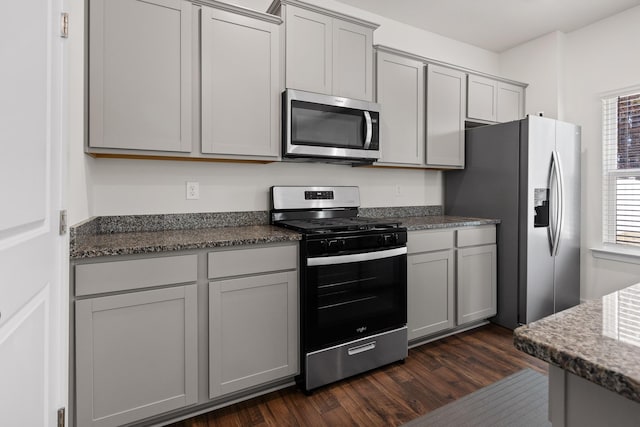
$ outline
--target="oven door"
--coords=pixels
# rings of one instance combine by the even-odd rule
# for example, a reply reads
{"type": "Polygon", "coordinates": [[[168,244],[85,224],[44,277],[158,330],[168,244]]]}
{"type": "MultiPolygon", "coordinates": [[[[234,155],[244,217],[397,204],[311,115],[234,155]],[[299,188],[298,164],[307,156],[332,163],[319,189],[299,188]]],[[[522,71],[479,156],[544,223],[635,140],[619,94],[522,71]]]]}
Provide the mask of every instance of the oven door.
{"type": "Polygon", "coordinates": [[[286,142],[284,155],[290,157],[326,157],[340,159],[368,159],[374,162],[379,156],[379,104],[294,90],[287,90],[285,94],[286,111],[284,117],[286,122],[285,127],[286,142]]]}
{"type": "Polygon", "coordinates": [[[406,299],[407,285],[406,271],[407,263],[406,246],[388,249],[344,255],[308,258],[302,292],[303,341],[306,352],[312,351],[402,326],[406,324],[407,314],[407,303],[406,299]]]}

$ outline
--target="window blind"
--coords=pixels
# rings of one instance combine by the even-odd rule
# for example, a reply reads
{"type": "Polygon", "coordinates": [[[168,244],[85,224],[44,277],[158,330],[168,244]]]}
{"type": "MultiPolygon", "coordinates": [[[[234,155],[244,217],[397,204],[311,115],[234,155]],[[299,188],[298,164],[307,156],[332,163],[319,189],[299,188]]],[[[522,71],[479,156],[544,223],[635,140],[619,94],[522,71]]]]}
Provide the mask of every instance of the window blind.
{"type": "Polygon", "coordinates": [[[640,246],[640,89],[629,93],[603,98],[602,102],[603,120],[603,239],[604,243],[620,244],[640,246]]]}

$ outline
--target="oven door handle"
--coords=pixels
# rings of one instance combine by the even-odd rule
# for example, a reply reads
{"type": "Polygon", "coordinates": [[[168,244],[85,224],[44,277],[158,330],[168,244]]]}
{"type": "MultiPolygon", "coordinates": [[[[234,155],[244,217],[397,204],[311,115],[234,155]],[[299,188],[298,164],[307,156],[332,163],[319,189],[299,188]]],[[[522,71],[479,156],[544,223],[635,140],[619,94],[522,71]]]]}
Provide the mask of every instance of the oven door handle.
{"type": "Polygon", "coordinates": [[[311,267],[314,266],[322,266],[340,264],[367,261],[376,260],[394,257],[407,254],[407,248],[404,247],[385,250],[353,254],[333,256],[309,258],[307,260],[307,266],[311,267]]]}

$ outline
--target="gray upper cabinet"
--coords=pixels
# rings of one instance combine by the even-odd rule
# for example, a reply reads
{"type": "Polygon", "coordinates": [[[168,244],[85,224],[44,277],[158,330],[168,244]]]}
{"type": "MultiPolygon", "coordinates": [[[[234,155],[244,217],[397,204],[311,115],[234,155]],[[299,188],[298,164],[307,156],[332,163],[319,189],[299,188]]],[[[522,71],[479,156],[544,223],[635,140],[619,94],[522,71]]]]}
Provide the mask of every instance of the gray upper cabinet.
{"type": "Polygon", "coordinates": [[[515,85],[504,82],[498,82],[497,91],[497,122],[505,122],[522,119],[524,116],[524,88],[520,86],[515,85]]]}
{"type": "Polygon", "coordinates": [[[485,77],[469,74],[467,86],[468,93],[467,100],[467,118],[472,119],[495,122],[497,117],[497,81],[485,77]]]}
{"type": "Polygon", "coordinates": [[[281,69],[280,18],[221,2],[212,2],[208,5],[182,0],[90,0],[90,51],[89,55],[90,107],[88,152],[94,155],[134,155],[179,158],[260,160],[274,161],[279,159],[281,69]]]}
{"type": "Polygon", "coordinates": [[[279,103],[280,89],[279,66],[280,56],[279,25],[226,11],[202,6],[201,44],[202,148],[203,153],[227,156],[260,156],[277,158],[279,151],[279,103]]]}
{"type": "Polygon", "coordinates": [[[524,87],[483,76],[469,74],[467,82],[467,118],[470,120],[477,120],[483,122],[505,122],[522,118],[524,114],[524,87]]]}
{"type": "Polygon", "coordinates": [[[191,46],[192,38],[192,3],[176,0],[90,0],[89,98],[90,124],[89,147],[182,152],[190,152],[192,148],[192,102],[191,98],[192,54],[191,46]]]}
{"type": "Polygon", "coordinates": [[[380,121],[380,135],[381,156],[377,164],[390,165],[412,165],[419,166],[424,163],[424,118],[424,64],[420,61],[388,52],[378,50],[376,54],[376,101],[382,105],[382,109],[380,121]]]}
{"type": "Polygon", "coordinates": [[[197,292],[194,284],[161,289],[149,290],[80,300],[76,302],[76,374],[77,426],[118,426],[197,403],[197,292]]]}
{"type": "Polygon", "coordinates": [[[286,64],[285,68],[286,82],[286,87],[305,90],[318,93],[331,94],[333,83],[333,62],[332,47],[333,41],[332,18],[309,10],[288,6],[284,17],[286,32],[286,64]]]}
{"type": "Polygon", "coordinates": [[[340,96],[371,101],[373,97],[373,29],[338,19],[333,19],[333,94],[340,96]]]}
{"type": "Polygon", "coordinates": [[[270,13],[280,14],[285,20],[285,55],[286,59],[285,74],[286,87],[319,93],[341,96],[370,101],[373,99],[373,32],[378,25],[321,8],[308,3],[292,0],[281,0],[273,3],[269,9],[270,13]]]}
{"type": "Polygon", "coordinates": [[[428,64],[427,69],[427,86],[426,131],[427,135],[426,142],[426,162],[427,166],[443,168],[464,168],[464,149],[465,145],[464,131],[466,96],[466,76],[464,72],[432,64],[428,64]]]}

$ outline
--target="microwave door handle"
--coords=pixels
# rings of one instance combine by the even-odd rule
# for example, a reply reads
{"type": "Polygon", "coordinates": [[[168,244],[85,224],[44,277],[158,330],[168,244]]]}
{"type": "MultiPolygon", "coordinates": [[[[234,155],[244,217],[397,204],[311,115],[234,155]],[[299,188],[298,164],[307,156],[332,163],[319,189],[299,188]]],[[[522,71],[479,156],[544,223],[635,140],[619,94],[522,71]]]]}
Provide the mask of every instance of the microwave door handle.
{"type": "Polygon", "coordinates": [[[372,123],[371,116],[369,111],[364,111],[364,115],[366,126],[366,135],[364,143],[364,149],[367,150],[371,147],[370,146],[372,138],[372,123]]]}

